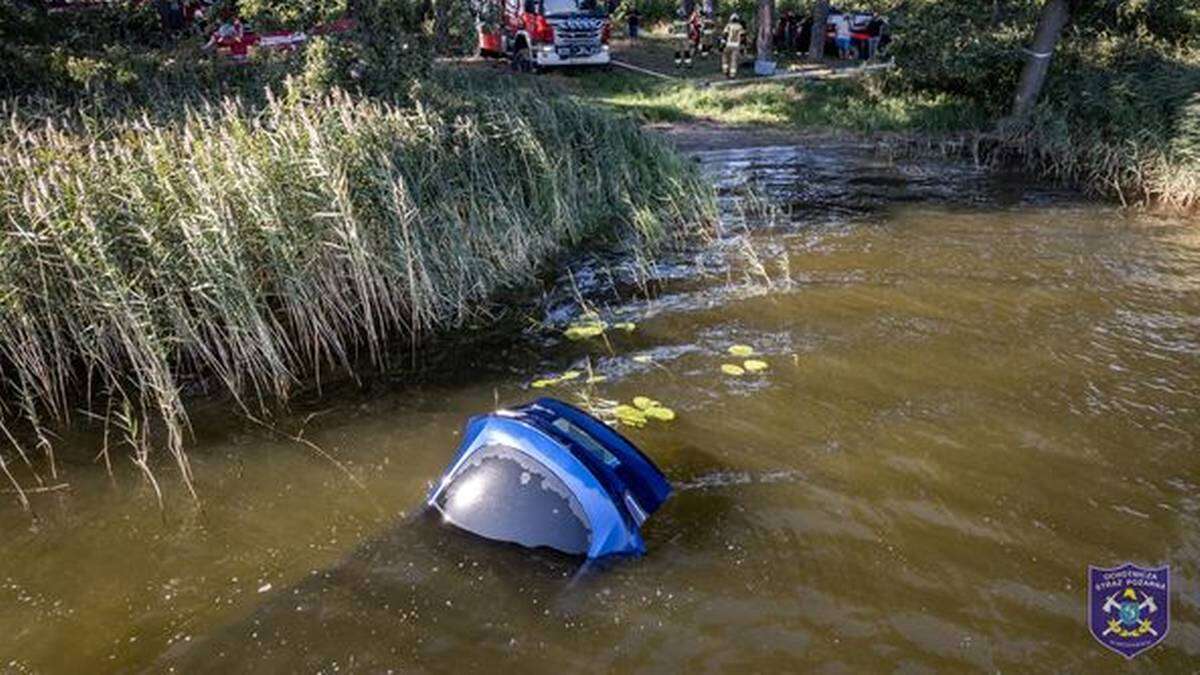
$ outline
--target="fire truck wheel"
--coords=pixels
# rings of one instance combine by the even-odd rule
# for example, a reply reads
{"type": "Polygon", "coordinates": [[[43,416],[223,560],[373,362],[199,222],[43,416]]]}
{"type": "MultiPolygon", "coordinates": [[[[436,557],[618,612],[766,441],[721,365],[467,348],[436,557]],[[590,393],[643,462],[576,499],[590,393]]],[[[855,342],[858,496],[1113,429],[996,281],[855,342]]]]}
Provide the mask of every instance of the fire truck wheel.
{"type": "Polygon", "coordinates": [[[530,51],[528,47],[520,47],[514,53],[512,60],[513,68],[519,72],[528,73],[535,71],[535,65],[532,60],[530,51]]]}

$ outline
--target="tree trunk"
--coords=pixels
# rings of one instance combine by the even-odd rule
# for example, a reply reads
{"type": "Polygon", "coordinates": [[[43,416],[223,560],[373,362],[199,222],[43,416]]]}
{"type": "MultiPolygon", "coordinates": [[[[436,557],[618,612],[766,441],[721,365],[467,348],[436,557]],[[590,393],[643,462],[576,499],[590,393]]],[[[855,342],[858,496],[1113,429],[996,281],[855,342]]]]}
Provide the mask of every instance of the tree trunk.
{"type": "Polygon", "coordinates": [[[810,32],[809,59],[818,60],[823,58],[825,45],[825,27],[829,11],[829,0],[817,0],[814,5],[811,30],[810,32]]]}
{"type": "Polygon", "coordinates": [[[1067,0],[1045,0],[1039,18],[1032,44],[1027,51],[1026,60],[1013,101],[1012,115],[1017,118],[1027,117],[1032,110],[1038,99],[1048,71],[1052,54],[1060,38],[1062,30],[1069,21],[1070,11],[1067,0]]]}
{"type": "Polygon", "coordinates": [[[775,5],[774,0],[758,0],[757,21],[758,25],[757,36],[757,59],[761,62],[768,62],[772,60],[773,46],[773,36],[775,5]]]}

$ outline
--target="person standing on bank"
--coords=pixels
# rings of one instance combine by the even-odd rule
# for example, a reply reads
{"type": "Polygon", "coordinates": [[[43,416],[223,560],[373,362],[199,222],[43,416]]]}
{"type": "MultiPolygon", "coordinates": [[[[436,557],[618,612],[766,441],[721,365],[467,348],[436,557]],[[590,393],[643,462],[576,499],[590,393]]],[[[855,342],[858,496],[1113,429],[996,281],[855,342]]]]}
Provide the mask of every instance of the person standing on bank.
{"type": "Polygon", "coordinates": [[[845,12],[837,15],[834,20],[835,36],[835,40],[839,55],[839,58],[844,60],[849,58],[851,42],[851,28],[849,19],[845,12]]]}
{"type": "Polygon", "coordinates": [[[635,4],[630,9],[627,15],[628,29],[629,39],[634,40],[638,38],[638,33],[640,26],[640,14],[635,4]]]}
{"type": "Polygon", "coordinates": [[[867,25],[868,42],[869,46],[868,59],[875,60],[878,56],[878,51],[885,28],[885,20],[880,16],[878,12],[873,12],[872,16],[867,25]]]}
{"type": "Polygon", "coordinates": [[[736,77],[741,48],[745,30],[737,13],[732,13],[724,32],[724,48],[722,54],[722,72],[730,79],[736,77]]]}
{"type": "Polygon", "coordinates": [[[687,34],[687,38],[692,54],[696,56],[700,55],[703,36],[703,18],[697,5],[688,18],[686,28],[687,34]]]}

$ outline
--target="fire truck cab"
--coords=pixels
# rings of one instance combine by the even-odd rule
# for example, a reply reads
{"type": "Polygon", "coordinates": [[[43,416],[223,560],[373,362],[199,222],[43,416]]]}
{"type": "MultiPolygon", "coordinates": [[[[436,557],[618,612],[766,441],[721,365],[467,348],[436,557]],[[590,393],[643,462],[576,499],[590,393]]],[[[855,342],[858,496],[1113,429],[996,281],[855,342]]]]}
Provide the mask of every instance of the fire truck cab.
{"type": "Polygon", "coordinates": [[[543,67],[574,65],[601,65],[610,63],[609,44],[611,21],[595,0],[479,0],[476,6],[480,54],[491,56],[507,56],[515,69],[528,71],[543,67]]]}

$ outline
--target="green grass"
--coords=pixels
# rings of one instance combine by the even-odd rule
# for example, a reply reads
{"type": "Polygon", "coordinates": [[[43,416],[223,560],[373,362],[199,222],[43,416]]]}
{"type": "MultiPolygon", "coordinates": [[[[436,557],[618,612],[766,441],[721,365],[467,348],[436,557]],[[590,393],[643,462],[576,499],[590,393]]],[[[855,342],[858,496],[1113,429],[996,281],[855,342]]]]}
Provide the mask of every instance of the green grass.
{"type": "Polygon", "coordinates": [[[572,89],[581,98],[632,113],[649,122],[670,122],[706,120],[735,125],[754,125],[808,131],[847,131],[863,133],[898,131],[943,132],[977,128],[987,122],[983,112],[968,101],[946,94],[885,94],[871,78],[807,82],[792,80],[743,84],[738,86],[714,88],[659,80],[621,71],[569,77],[572,89]]]}
{"type": "Polygon", "coordinates": [[[502,109],[493,104],[508,89],[476,78],[444,76],[418,83],[407,106],[335,93],[321,98],[273,98],[261,108],[230,99],[187,109],[171,123],[126,117],[98,126],[65,109],[34,115],[10,106],[0,142],[0,427],[6,434],[19,425],[46,455],[53,474],[53,427],[87,413],[105,420],[106,453],[124,445],[153,482],[148,462],[154,447],[170,450],[188,487],[186,382],[203,382],[211,392],[229,394],[247,411],[284,400],[302,383],[366,365],[383,369],[395,344],[418,341],[483,316],[496,292],[531,286],[551,260],[588,240],[607,237],[647,251],[712,219],[710,194],[688,163],[625,119],[554,97],[510,97],[502,109]]]}

